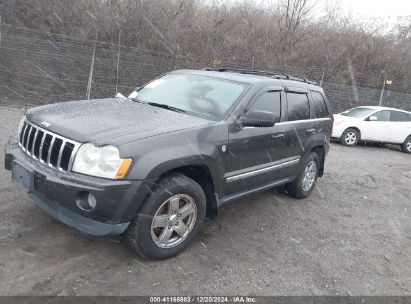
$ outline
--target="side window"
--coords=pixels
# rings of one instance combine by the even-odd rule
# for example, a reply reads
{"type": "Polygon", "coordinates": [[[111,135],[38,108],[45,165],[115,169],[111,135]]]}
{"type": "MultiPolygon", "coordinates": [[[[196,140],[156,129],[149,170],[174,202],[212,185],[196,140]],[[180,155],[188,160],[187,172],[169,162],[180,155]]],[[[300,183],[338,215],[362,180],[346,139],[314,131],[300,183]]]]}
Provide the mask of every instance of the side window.
{"type": "Polygon", "coordinates": [[[291,93],[287,93],[287,102],[288,106],[287,109],[288,117],[288,121],[302,120],[309,119],[310,119],[310,111],[308,98],[307,94],[291,93]]]}
{"type": "Polygon", "coordinates": [[[404,112],[396,111],[390,111],[391,113],[390,117],[390,121],[399,122],[403,122],[410,121],[410,117],[411,115],[404,112]]]}
{"type": "Polygon", "coordinates": [[[388,111],[384,110],[385,111],[380,111],[373,114],[372,116],[373,116],[377,117],[377,121],[389,121],[390,119],[390,112],[392,111],[388,111]]]}
{"type": "Polygon", "coordinates": [[[281,113],[281,92],[277,91],[273,92],[267,92],[259,96],[252,104],[250,108],[250,110],[264,111],[271,112],[275,115],[276,119],[276,123],[280,121],[281,113]]]}
{"type": "Polygon", "coordinates": [[[314,117],[317,118],[325,118],[329,117],[329,113],[324,99],[321,93],[315,92],[311,92],[313,100],[313,104],[312,102],[313,107],[314,117]]]}

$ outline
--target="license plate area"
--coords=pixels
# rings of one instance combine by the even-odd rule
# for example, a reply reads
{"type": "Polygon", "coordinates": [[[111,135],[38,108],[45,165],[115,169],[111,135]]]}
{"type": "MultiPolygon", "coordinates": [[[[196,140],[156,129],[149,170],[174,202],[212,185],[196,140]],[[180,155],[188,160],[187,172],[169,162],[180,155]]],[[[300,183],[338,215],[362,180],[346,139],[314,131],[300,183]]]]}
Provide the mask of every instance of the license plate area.
{"type": "Polygon", "coordinates": [[[13,160],[12,167],[12,180],[28,192],[33,192],[34,190],[34,173],[17,162],[13,160]]]}

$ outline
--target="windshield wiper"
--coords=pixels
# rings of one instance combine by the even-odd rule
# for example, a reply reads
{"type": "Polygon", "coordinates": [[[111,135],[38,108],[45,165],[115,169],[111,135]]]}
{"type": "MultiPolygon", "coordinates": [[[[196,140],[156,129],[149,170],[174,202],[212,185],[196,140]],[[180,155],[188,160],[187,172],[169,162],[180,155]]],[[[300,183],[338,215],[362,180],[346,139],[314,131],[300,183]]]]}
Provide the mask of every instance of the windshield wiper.
{"type": "Polygon", "coordinates": [[[153,102],[147,102],[147,104],[153,106],[166,109],[181,113],[186,113],[186,111],[182,109],[171,106],[164,104],[157,103],[153,102]]]}
{"type": "Polygon", "coordinates": [[[127,98],[132,101],[134,102],[143,103],[145,102],[143,102],[139,99],[136,97],[132,98],[127,98]]]}

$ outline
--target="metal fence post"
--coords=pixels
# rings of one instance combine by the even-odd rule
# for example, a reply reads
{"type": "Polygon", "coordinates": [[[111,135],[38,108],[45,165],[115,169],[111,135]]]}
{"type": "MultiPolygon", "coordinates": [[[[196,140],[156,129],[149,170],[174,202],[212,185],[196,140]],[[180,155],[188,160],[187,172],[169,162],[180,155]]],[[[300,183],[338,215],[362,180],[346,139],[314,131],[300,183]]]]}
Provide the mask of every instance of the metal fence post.
{"type": "Polygon", "coordinates": [[[116,95],[118,92],[118,84],[119,68],[120,51],[121,34],[121,30],[119,30],[118,48],[117,60],[116,73],[116,95]]]}
{"type": "Polygon", "coordinates": [[[0,47],[1,49],[2,37],[2,26],[1,28],[2,24],[1,13],[0,14],[0,47]]]}
{"type": "Polygon", "coordinates": [[[178,69],[177,68],[177,62],[179,54],[179,45],[178,43],[176,52],[175,56],[174,65],[174,70],[178,69]]]}
{"type": "Polygon", "coordinates": [[[324,79],[325,73],[325,68],[324,66],[322,73],[322,74],[320,82],[320,85],[321,87],[324,79]]]}
{"type": "Polygon", "coordinates": [[[380,95],[379,104],[380,108],[382,105],[383,97],[385,88],[386,80],[386,74],[383,70],[384,76],[384,81],[382,89],[380,95]]]}
{"type": "Polygon", "coordinates": [[[87,89],[87,93],[86,95],[88,101],[90,98],[91,89],[92,81],[94,66],[95,56],[96,48],[97,38],[97,34],[96,34],[94,46],[93,52],[90,69],[88,81],[87,89]]]}

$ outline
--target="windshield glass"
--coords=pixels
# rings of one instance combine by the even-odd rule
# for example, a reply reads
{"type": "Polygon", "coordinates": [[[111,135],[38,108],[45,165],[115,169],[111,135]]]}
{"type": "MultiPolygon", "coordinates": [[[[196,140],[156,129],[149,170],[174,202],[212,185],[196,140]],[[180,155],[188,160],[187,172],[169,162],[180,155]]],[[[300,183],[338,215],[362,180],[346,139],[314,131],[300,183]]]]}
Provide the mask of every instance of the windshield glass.
{"type": "Polygon", "coordinates": [[[182,74],[172,73],[157,79],[148,84],[137,92],[133,92],[129,97],[131,99],[136,99],[141,102],[145,103],[161,105],[172,108],[181,110],[186,113],[191,115],[210,118],[216,120],[222,117],[249,86],[248,84],[225,80],[217,78],[187,74],[182,74]]]}
{"type": "Polygon", "coordinates": [[[364,117],[368,115],[374,111],[374,109],[363,107],[356,107],[358,108],[354,108],[341,113],[341,115],[358,118],[360,118],[364,117]]]}

